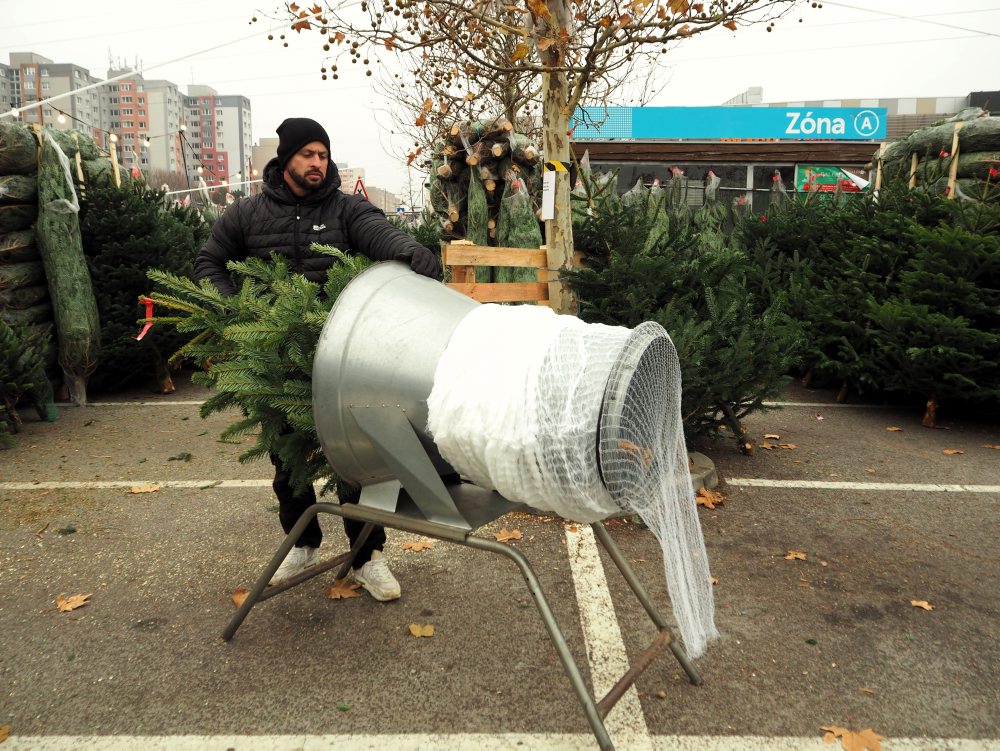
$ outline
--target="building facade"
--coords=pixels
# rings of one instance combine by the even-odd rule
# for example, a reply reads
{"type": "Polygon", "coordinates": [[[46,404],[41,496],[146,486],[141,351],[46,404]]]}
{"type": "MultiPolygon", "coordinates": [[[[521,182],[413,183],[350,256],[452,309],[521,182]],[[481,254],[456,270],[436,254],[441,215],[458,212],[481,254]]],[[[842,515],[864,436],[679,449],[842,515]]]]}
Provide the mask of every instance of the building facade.
{"type": "Polygon", "coordinates": [[[251,142],[251,109],[249,99],[241,96],[220,95],[211,86],[188,86],[188,95],[183,98],[185,135],[192,157],[188,170],[193,181],[199,174],[209,187],[226,185],[246,191],[254,168],[251,142]]]}
{"type": "Polygon", "coordinates": [[[974,92],[966,96],[919,98],[826,100],[762,103],[763,91],[757,86],[715,108],[659,108],[691,111],[689,132],[681,128],[682,137],[643,137],[656,132],[655,108],[626,108],[644,111],[629,113],[629,128],[622,129],[617,119],[601,113],[577,113],[581,125],[574,133],[572,147],[578,160],[586,154],[596,172],[617,171],[619,192],[623,192],[639,181],[647,184],[668,182],[676,170],[683,172],[686,200],[691,207],[704,204],[704,188],[711,175],[720,178],[720,197],[726,201],[737,201],[752,211],[764,211],[776,182],[794,191],[798,175],[813,165],[838,167],[863,179],[873,179],[872,163],[881,143],[897,140],[913,131],[956,114],[968,107],[982,106],[991,92],[974,92]],[[698,126],[713,130],[705,118],[730,121],[734,126],[761,119],[780,120],[788,111],[801,131],[794,135],[750,132],[741,127],[715,129],[711,137],[697,137],[698,126]],[[878,112],[879,129],[869,134],[837,132],[836,126],[821,132],[834,118],[833,114],[878,112]],[[633,120],[651,127],[632,130],[633,120]],[[773,114],[761,111],[775,107],[773,114]]]}

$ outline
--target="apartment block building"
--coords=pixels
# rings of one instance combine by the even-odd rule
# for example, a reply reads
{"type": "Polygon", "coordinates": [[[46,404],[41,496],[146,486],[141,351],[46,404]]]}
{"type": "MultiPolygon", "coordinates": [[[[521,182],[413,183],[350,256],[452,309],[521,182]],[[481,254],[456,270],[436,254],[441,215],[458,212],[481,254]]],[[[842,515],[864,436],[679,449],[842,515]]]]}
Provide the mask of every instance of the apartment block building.
{"type": "Polygon", "coordinates": [[[249,99],[236,95],[219,95],[212,87],[190,85],[183,104],[184,111],[185,136],[191,149],[192,159],[188,167],[192,180],[200,174],[209,187],[226,184],[246,190],[246,185],[238,185],[252,177],[252,158],[251,109],[249,99]]]}
{"type": "Polygon", "coordinates": [[[87,134],[99,143],[104,123],[97,89],[80,90],[99,81],[86,68],[70,63],[57,63],[34,52],[11,52],[8,65],[0,63],[0,106],[5,111],[60,96],[57,101],[24,111],[20,118],[24,122],[64,129],[74,129],[87,134]]]}
{"type": "Polygon", "coordinates": [[[104,150],[115,149],[120,163],[127,168],[136,167],[143,172],[160,171],[193,178],[201,174],[210,186],[237,181],[249,174],[251,162],[251,106],[248,98],[237,95],[221,95],[207,86],[189,86],[185,95],[178,85],[164,79],[148,80],[132,68],[121,66],[109,68],[107,79],[97,79],[86,69],[71,63],[57,63],[34,52],[10,52],[8,64],[0,63],[0,111],[8,111],[58,96],[53,102],[25,110],[19,117],[20,121],[86,133],[104,150]],[[76,91],[94,84],[101,84],[82,92],[76,91]]]}

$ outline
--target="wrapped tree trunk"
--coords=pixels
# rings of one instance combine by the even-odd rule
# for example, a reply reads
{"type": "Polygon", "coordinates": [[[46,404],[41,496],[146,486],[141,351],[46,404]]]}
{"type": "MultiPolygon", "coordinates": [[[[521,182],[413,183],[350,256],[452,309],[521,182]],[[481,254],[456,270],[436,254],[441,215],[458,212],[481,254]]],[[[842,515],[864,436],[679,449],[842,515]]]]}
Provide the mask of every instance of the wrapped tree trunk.
{"type": "Polygon", "coordinates": [[[22,124],[0,121],[0,174],[5,175],[17,174],[22,175],[33,174],[37,172],[38,162],[38,142],[30,130],[22,124]]]}
{"type": "Polygon", "coordinates": [[[29,229],[38,216],[38,207],[34,204],[21,203],[19,204],[0,204],[0,234],[4,234],[29,229]]]}
{"type": "Polygon", "coordinates": [[[39,178],[39,214],[37,237],[50,293],[58,338],[59,363],[63,371],[71,400],[78,405],[86,405],[86,379],[96,366],[99,351],[100,335],[97,307],[83,250],[78,218],[79,207],[67,158],[50,137],[43,137],[39,178]]]}
{"type": "Polygon", "coordinates": [[[33,175],[8,175],[0,177],[0,203],[37,203],[37,178],[33,175]]]}
{"type": "Polygon", "coordinates": [[[30,229],[0,235],[0,265],[24,261],[38,260],[39,256],[35,242],[35,231],[30,229]]]}

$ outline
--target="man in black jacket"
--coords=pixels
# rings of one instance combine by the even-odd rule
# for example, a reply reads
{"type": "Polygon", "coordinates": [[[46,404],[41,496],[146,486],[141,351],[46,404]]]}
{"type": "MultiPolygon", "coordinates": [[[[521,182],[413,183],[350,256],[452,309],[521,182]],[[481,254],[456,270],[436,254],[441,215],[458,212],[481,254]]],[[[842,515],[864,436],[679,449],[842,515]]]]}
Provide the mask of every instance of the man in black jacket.
{"type": "MultiPolygon", "coordinates": [[[[362,197],[340,192],[341,181],[335,164],[330,161],[330,140],[322,125],[309,118],[288,118],[276,129],[280,139],[276,157],[265,166],[262,192],[231,205],[215,223],[212,234],[195,261],[195,278],[209,278],[222,294],[235,294],[236,288],[225,264],[251,256],[269,258],[272,251],[289,258],[291,269],[320,284],[325,283],[327,272],[336,259],[310,250],[312,242],[363,254],[376,261],[395,260],[405,261],[417,273],[437,279],[440,273],[439,261],[432,252],[389,223],[381,211],[362,197]]],[[[386,539],[383,527],[375,527],[354,562],[354,578],[379,601],[399,598],[400,588],[381,553],[386,539]]],[[[276,455],[271,455],[275,469],[274,490],[279,502],[279,519],[286,534],[316,498],[312,488],[297,496],[292,490],[288,473],[276,455]]],[[[270,581],[278,583],[317,563],[322,532],[315,517],[270,581]]],[[[344,518],[345,529],[352,547],[364,524],[344,518]]],[[[340,502],[358,502],[357,490],[338,484],[340,502]]]]}

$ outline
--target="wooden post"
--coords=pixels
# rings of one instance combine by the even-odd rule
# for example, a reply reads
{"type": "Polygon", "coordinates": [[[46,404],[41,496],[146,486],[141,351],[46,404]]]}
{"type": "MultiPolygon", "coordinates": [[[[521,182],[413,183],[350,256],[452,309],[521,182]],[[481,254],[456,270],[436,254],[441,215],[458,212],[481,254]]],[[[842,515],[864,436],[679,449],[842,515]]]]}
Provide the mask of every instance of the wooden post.
{"type": "Polygon", "coordinates": [[[117,141],[110,141],[111,148],[110,149],[110,156],[113,170],[113,174],[116,187],[121,188],[121,180],[119,172],[117,153],[117,141]]]}
{"type": "Polygon", "coordinates": [[[876,169],[876,174],[874,184],[874,192],[876,193],[880,190],[883,176],[883,157],[884,153],[887,148],[887,144],[884,142],[880,144],[878,153],[876,169]]]}
{"type": "Polygon", "coordinates": [[[950,163],[947,197],[950,200],[954,200],[956,192],[955,188],[957,176],[960,146],[959,137],[959,133],[964,122],[960,121],[955,123],[951,155],[951,165],[950,163]]]}
{"type": "Polygon", "coordinates": [[[912,189],[916,187],[917,181],[916,173],[919,161],[919,157],[916,153],[912,153],[911,164],[909,183],[909,188],[912,189]]]}

